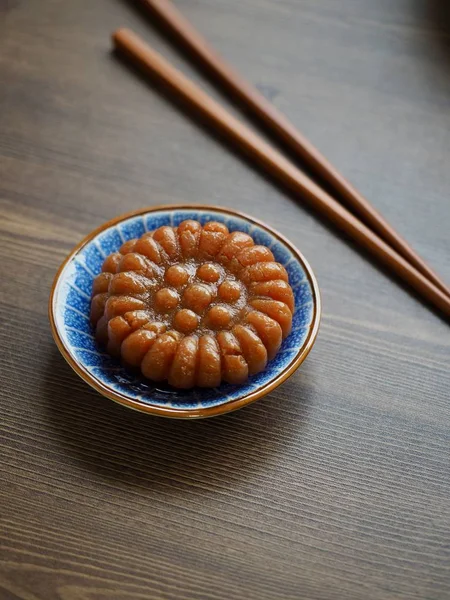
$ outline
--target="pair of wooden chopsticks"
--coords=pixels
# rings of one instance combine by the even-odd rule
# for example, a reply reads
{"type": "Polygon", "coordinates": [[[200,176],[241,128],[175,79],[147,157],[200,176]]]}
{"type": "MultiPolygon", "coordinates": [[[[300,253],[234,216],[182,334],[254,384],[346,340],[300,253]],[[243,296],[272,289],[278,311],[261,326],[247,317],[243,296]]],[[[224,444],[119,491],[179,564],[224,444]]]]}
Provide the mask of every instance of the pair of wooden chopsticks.
{"type": "Polygon", "coordinates": [[[255,89],[220,58],[200,35],[168,0],[140,0],[183,44],[198,61],[204,67],[235,97],[267,126],[271,133],[283,141],[296,155],[337,192],[357,214],[359,218],[340,204],[292,163],[253,131],[237,119],[180,72],[135,34],[127,29],[119,29],[112,36],[116,47],[146,71],[156,77],[197,111],[200,115],[279,181],[312,206],[377,258],[386,267],[405,281],[423,297],[446,315],[450,317],[450,290],[431,269],[373,208],[294,127],[289,121],[255,89]]]}

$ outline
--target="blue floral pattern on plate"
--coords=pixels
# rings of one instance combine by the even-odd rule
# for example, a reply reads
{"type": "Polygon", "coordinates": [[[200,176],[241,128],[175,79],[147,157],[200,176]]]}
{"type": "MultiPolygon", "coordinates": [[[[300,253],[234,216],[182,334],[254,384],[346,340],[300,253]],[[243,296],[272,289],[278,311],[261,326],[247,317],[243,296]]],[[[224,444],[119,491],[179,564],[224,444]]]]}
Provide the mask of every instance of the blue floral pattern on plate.
{"type": "Polygon", "coordinates": [[[56,281],[51,309],[56,331],[67,353],[79,366],[100,384],[131,400],[156,407],[189,410],[194,410],[212,407],[238,400],[245,397],[271,382],[291,365],[306,342],[319,310],[317,294],[312,285],[311,280],[295,252],[281,240],[261,225],[242,216],[230,214],[225,210],[206,208],[166,208],[131,216],[102,231],[80,248],[66,263],[56,281]],[[294,294],[296,307],[291,334],[285,339],[279,352],[262,373],[250,378],[246,384],[239,386],[224,384],[214,389],[177,390],[167,385],[155,384],[126,369],[97,346],[89,320],[90,296],[93,279],[101,270],[102,263],[107,255],[118,250],[124,242],[164,225],[176,226],[187,218],[199,220],[203,224],[212,220],[224,222],[231,231],[241,230],[249,233],[257,243],[267,245],[272,251],[276,259],[287,269],[294,294]]]}

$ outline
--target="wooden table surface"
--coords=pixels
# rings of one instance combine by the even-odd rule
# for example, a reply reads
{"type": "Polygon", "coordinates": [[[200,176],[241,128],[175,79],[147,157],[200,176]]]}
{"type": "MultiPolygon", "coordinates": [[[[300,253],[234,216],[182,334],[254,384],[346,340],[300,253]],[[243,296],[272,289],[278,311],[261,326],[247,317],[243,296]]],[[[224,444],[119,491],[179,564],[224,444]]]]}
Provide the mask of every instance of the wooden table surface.
{"type": "MultiPolygon", "coordinates": [[[[110,33],[118,26],[129,25],[213,94],[218,95],[125,0],[0,0],[0,129],[1,373],[0,600],[277,599],[347,600],[442,599],[450,598],[450,329],[444,322],[346,240],[233,154],[110,53],[110,33]],[[147,205],[195,202],[239,208],[272,224],[303,250],[317,274],[323,297],[323,322],[315,348],[301,369],[272,395],[237,413],[207,421],[181,422],[149,417],[127,410],[95,394],[68,367],[53,344],[46,313],[49,290],[56,269],[71,248],[93,228],[121,213],[147,205]]],[[[232,63],[267,95],[381,211],[446,280],[450,282],[450,54],[449,15],[443,0],[177,0],[176,4],[232,63]]]]}

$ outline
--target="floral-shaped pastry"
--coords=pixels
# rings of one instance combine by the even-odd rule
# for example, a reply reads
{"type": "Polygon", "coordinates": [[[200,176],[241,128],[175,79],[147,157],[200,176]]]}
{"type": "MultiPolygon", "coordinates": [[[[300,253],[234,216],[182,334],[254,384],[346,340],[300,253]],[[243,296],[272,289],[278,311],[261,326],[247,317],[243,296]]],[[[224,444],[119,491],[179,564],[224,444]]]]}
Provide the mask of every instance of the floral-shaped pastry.
{"type": "Polygon", "coordinates": [[[186,220],[177,227],[165,226],[123,244],[119,251],[108,256],[93,284],[91,310],[91,320],[96,330],[97,341],[106,345],[109,354],[120,357],[126,365],[139,368],[144,376],[155,382],[166,381],[176,388],[216,387],[223,381],[233,384],[242,384],[251,375],[261,372],[278,351],[283,340],[290,332],[295,299],[284,267],[275,261],[272,253],[266,246],[256,245],[250,235],[237,231],[230,233],[223,223],[209,222],[203,226],[195,220],[186,220]]]}

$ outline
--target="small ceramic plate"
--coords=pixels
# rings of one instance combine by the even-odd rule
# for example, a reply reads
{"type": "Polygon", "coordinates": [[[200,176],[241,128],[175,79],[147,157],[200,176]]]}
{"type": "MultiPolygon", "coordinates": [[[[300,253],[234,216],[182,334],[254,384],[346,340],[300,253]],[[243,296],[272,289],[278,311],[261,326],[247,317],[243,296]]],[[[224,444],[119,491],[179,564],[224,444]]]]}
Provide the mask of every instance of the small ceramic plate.
{"type": "Polygon", "coordinates": [[[319,325],[321,308],[317,282],[311,268],[298,250],[279,233],[256,219],[226,208],[176,205],[146,209],[121,216],[105,224],[90,234],[74,249],[61,266],[54,280],[49,301],[49,315],[53,336],[60,351],[72,368],[90,385],[105,396],[131,408],[161,416],[186,418],[215,416],[237,409],[262,397],[277,387],[295,371],[307,356],[315,340],[319,325]],[[256,243],[268,246],[277,260],[286,268],[295,298],[292,333],[285,339],[279,352],[263,372],[251,377],[246,384],[239,386],[224,384],[214,389],[177,390],[168,386],[155,384],[129,371],[97,346],[89,321],[91,288],[94,277],[100,272],[105,257],[118,249],[124,242],[164,225],[176,226],[185,219],[195,219],[203,224],[212,220],[225,223],[230,231],[241,230],[251,235],[256,243]]]}

